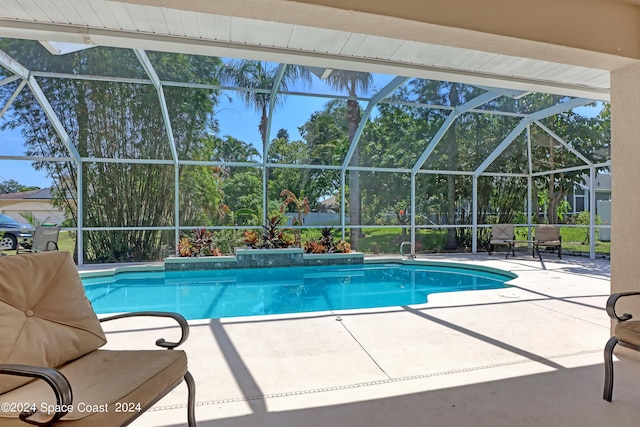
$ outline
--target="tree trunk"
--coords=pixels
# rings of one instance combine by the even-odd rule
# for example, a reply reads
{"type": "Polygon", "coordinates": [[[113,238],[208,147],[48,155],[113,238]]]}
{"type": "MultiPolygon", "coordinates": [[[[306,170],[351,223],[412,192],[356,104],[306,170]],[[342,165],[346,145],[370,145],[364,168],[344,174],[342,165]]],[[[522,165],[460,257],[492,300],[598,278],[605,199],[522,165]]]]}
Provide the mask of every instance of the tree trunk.
{"type": "MultiPolygon", "coordinates": [[[[555,190],[555,174],[549,174],[548,191],[548,199],[547,218],[549,224],[553,224],[557,223],[557,212],[558,202],[556,201],[555,190]]],[[[553,140],[549,137],[549,169],[554,171],[555,167],[553,140]]]]}
{"type": "MultiPolygon", "coordinates": [[[[349,212],[351,225],[361,225],[361,204],[359,180],[359,171],[352,169],[349,173],[349,212]]],[[[349,144],[353,143],[356,131],[361,118],[359,104],[352,99],[347,102],[347,114],[348,132],[349,144]]],[[[360,229],[350,228],[350,244],[352,250],[357,251],[359,246],[360,229]]],[[[350,163],[351,166],[359,166],[359,144],[353,154],[350,163]]],[[[355,96],[355,91],[350,95],[355,96]]]]}
{"type": "MultiPolygon", "coordinates": [[[[456,123],[454,120],[448,132],[447,143],[447,169],[450,171],[457,170],[457,152],[456,129],[456,123]]],[[[451,225],[455,225],[456,207],[455,175],[447,175],[447,224],[451,225]]],[[[447,228],[447,237],[444,250],[454,250],[458,248],[458,244],[456,236],[456,228],[447,228]]],[[[450,106],[457,106],[458,91],[457,84],[452,84],[449,94],[450,106]]]]}

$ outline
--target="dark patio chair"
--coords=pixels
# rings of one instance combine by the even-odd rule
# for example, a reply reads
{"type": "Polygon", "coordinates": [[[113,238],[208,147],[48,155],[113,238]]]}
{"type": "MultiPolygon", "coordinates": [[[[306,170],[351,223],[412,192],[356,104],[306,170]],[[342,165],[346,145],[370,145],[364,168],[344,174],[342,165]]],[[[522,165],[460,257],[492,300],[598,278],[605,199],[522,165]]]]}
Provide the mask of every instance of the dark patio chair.
{"type": "Polygon", "coordinates": [[[613,351],[616,345],[618,345],[636,351],[640,351],[640,321],[636,320],[632,320],[632,315],[628,313],[617,315],[615,308],[617,301],[623,297],[640,296],[640,292],[625,292],[613,294],[607,299],[606,309],[608,316],[616,321],[614,329],[614,334],[606,344],[604,352],[605,368],[605,379],[603,396],[604,400],[611,402],[612,398],[614,377],[613,366],[613,351]]]}
{"type": "Polygon", "coordinates": [[[176,342],[169,342],[161,338],[155,342],[156,346],[172,350],[187,340],[189,329],[186,320],[178,314],[155,312],[129,313],[98,319],[86,295],[75,265],[68,252],[49,251],[26,256],[9,256],[0,258],[0,361],[0,425],[4,427],[23,426],[27,423],[42,426],[125,426],[143,413],[184,380],[188,386],[187,420],[190,427],[195,426],[195,384],[187,368],[187,355],[181,350],[165,351],[156,349],[119,351],[98,349],[107,342],[100,322],[137,316],[171,317],[177,321],[181,330],[181,338],[176,342]]]}

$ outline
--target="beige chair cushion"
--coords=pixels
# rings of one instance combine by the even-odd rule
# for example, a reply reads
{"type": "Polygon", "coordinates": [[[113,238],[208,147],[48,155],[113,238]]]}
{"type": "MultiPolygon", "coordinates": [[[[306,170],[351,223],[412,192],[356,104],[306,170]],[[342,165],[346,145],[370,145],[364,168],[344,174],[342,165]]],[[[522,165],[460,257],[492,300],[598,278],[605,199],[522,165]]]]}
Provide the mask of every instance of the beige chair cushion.
{"type": "Polygon", "coordinates": [[[617,323],[614,330],[614,335],[620,340],[640,347],[640,321],[623,321],[617,323]]]}
{"type": "MultiPolygon", "coordinates": [[[[128,420],[138,415],[136,404],[143,410],[154,404],[163,395],[179,384],[187,371],[187,358],[185,352],[180,350],[148,350],[126,351],[96,350],[60,368],[60,370],[70,382],[73,393],[74,409],[62,418],[63,424],[75,427],[83,426],[122,425],[128,420]],[[117,412],[123,403],[133,404],[130,408],[133,412],[117,412]]],[[[0,402],[44,402],[55,406],[55,400],[49,386],[43,381],[35,381],[0,396],[0,402]]],[[[18,413],[0,413],[0,423],[3,427],[26,426],[18,418],[18,413]]]]}
{"type": "Polygon", "coordinates": [[[512,224],[493,224],[492,227],[491,238],[489,243],[493,245],[502,245],[507,244],[503,241],[508,240],[514,240],[514,230],[515,226],[512,224]]]}
{"type": "MultiPolygon", "coordinates": [[[[0,351],[0,364],[24,364],[45,367],[57,367],[97,349],[107,342],[97,317],[85,295],[84,289],[76,268],[68,252],[47,252],[43,253],[0,257],[0,335],[3,341],[0,351]]],[[[3,375],[0,384],[0,394],[29,382],[29,378],[3,375]]]]}
{"type": "Polygon", "coordinates": [[[537,244],[540,246],[559,246],[561,245],[561,241],[559,240],[546,240],[542,241],[538,241],[537,244]]]}
{"type": "Polygon", "coordinates": [[[535,241],[546,241],[542,246],[551,246],[560,244],[560,230],[558,226],[550,225],[537,225],[535,228],[535,241]]]}

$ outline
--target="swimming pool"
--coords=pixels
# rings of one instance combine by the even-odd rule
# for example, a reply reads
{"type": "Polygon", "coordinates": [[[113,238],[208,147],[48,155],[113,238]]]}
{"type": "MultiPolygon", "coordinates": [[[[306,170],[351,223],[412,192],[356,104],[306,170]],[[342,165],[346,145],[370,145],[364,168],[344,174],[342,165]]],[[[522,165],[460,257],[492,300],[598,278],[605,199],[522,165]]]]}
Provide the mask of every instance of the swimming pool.
{"type": "Polygon", "coordinates": [[[124,272],[104,277],[83,278],[86,293],[98,314],[147,310],[179,312],[189,320],[230,317],[395,306],[425,303],[431,293],[502,288],[505,281],[513,279],[514,275],[464,268],[445,266],[427,266],[390,263],[350,266],[297,267],[226,270],[124,272]]]}

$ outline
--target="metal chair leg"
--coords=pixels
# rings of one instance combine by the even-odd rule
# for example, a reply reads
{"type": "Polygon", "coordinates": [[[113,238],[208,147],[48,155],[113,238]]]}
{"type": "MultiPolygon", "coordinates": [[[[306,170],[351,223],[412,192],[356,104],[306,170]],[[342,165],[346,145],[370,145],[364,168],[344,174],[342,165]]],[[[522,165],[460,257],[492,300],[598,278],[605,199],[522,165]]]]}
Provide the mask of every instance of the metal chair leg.
{"type": "Polygon", "coordinates": [[[187,371],[184,377],[186,383],[188,388],[188,427],[196,427],[195,410],[195,393],[196,389],[195,382],[191,374],[187,371]]]}
{"type": "Polygon", "coordinates": [[[613,364],[613,352],[614,348],[618,342],[618,339],[613,335],[608,341],[605,347],[604,354],[605,366],[605,381],[604,386],[603,399],[609,402],[613,401],[612,400],[613,384],[614,379],[613,364]]]}

